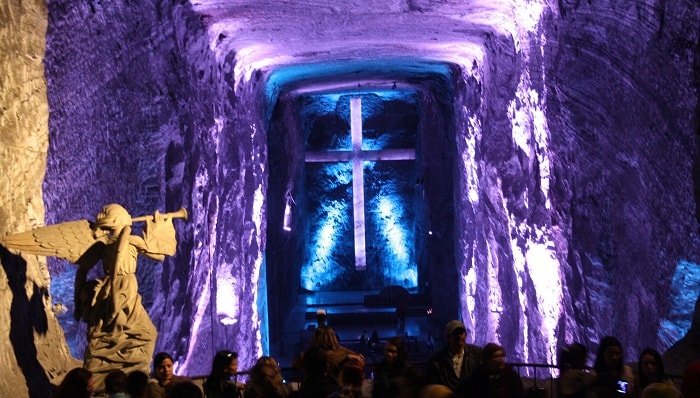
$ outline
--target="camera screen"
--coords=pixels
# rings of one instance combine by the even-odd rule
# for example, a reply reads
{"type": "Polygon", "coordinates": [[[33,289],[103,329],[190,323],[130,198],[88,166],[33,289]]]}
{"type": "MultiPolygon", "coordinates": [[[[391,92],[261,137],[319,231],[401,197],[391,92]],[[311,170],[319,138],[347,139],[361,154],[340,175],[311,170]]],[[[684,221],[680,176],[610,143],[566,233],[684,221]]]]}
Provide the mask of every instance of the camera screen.
{"type": "Polygon", "coordinates": [[[617,383],[617,392],[622,393],[627,393],[628,387],[628,382],[623,380],[618,380],[617,383]]]}

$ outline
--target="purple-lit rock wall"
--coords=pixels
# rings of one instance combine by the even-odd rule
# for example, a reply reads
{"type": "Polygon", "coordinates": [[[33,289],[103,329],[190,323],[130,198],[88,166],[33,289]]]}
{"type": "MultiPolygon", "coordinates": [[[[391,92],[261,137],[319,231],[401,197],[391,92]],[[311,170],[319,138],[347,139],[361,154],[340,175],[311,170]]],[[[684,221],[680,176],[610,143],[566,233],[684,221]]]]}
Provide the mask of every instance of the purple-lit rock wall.
{"type": "MultiPolygon", "coordinates": [[[[636,2],[615,3],[560,2],[559,17],[549,13],[533,33],[514,42],[493,37],[485,42],[490,62],[465,72],[458,104],[469,104],[470,89],[483,91],[481,106],[464,107],[457,120],[464,127],[456,139],[462,160],[458,179],[462,196],[458,200],[461,257],[462,293],[466,298],[463,313],[472,325],[477,342],[502,341],[515,356],[528,362],[552,362],[556,357],[556,345],[580,341],[594,351],[601,336],[610,334],[618,336],[626,348],[626,359],[633,362],[644,347],[652,346],[664,351],[676,342],[664,336],[678,336],[674,325],[664,322],[671,307],[671,284],[677,266],[684,262],[698,263],[696,204],[694,196],[697,122],[697,44],[698,8],[689,2],[641,4],[636,2]]],[[[684,303],[687,318],[692,312],[692,303],[684,303]]]]}
{"type": "MultiPolygon", "coordinates": [[[[241,366],[247,366],[260,354],[259,324],[254,306],[264,233],[261,218],[264,187],[262,133],[256,131],[256,102],[248,87],[239,87],[240,100],[232,94],[231,60],[213,60],[200,20],[186,5],[121,3],[89,4],[52,2],[49,7],[46,67],[49,103],[51,109],[49,158],[44,188],[48,223],[83,218],[93,219],[103,204],[116,202],[125,206],[133,216],[186,207],[190,216],[186,222],[176,221],[179,242],[177,255],[160,264],[141,260],[139,267],[140,290],[159,333],[156,350],[171,352],[177,362],[177,372],[190,375],[207,374],[215,351],[227,348],[241,352],[241,366]]],[[[71,267],[55,263],[54,270],[71,267]]],[[[76,333],[83,333],[76,324],[76,333]]]]}

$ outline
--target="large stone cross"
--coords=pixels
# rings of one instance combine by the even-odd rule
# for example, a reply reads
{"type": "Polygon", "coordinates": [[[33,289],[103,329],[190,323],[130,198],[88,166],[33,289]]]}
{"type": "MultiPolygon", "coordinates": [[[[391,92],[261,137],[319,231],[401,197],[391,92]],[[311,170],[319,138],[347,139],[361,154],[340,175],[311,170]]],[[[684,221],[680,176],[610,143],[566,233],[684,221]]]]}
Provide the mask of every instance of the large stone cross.
{"type": "Polygon", "coordinates": [[[415,149],[406,149],[362,150],[362,115],[361,98],[351,98],[350,105],[352,151],[335,151],[317,152],[311,151],[306,153],[305,162],[331,162],[352,161],[353,169],[353,202],[355,269],[360,270],[366,269],[366,256],[364,204],[364,184],[363,161],[392,160],[408,160],[415,159],[415,149]]]}

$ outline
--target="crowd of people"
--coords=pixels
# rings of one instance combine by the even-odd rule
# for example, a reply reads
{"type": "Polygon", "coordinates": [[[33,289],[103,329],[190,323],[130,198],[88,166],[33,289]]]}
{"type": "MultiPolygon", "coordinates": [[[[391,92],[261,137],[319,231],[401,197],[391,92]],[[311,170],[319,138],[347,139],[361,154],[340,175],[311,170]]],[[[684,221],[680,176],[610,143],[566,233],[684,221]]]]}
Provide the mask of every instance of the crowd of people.
{"type": "MultiPolygon", "coordinates": [[[[266,356],[261,357],[247,373],[246,383],[237,382],[238,356],[234,351],[218,351],[213,359],[210,373],[201,384],[173,373],[173,359],[168,353],[159,353],[154,356],[152,377],[138,371],[127,374],[120,370],[111,371],[104,380],[105,396],[112,398],[268,398],[392,398],[396,397],[421,398],[475,397],[480,398],[522,398],[531,396],[532,391],[525,391],[520,375],[506,362],[506,350],[497,343],[489,343],[482,347],[466,343],[468,330],[460,320],[452,320],[445,327],[445,345],[430,356],[423,369],[416,368],[409,360],[406,342],[398,336],[385,341],[382,361],[372,365],[365,364],[364,356],[342,346],[332,328],[323,324],[316,328],[308,346],[295,363],[302,375],[300,383],[295,385],[285,383],[276,359],[266,356]]],[[[624,396],[642,398],[700,398],[700,362],[690,367],[683,381],[683,396],[665,372],[662,359],[658,351],[648,348],[640,352],[637,372],[623,362],[623,347],[616,337],[606,336],[600,342],[593,366],[588,368],[588,351],[584,345],[575,343],[564,348],[561,354],[557,396],[568,398],[603,398],[624,396]]],[[[96,389],[91,373],[82,367],[69,371],[52,398],[76,398],[91,397],[96,389]]]]}

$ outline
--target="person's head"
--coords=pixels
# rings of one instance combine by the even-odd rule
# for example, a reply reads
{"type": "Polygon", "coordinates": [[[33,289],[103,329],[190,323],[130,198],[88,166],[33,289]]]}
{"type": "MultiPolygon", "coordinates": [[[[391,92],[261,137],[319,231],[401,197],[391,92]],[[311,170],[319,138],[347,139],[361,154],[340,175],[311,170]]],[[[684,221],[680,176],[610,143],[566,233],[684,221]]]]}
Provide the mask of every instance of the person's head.
{"type": "Polygon", "coordinates": [[[333,329],[327,326],[325,327],[320,327],[315,330],[310,344],[310,348],[319,347],[325,350],[334,351],[340,348],[340,345],[333,329]]]}
{"type": "Polygon", "coordinates": [[[327,316],[327,311],[323,309],[320,309],[316,311],[316,313],[317,323],[318,327],[322,327],[326,326],[327,316]]]}
{"type": "Polygon", "coordinates": [[[640,354],[638,362],[638,372],[640,383],[642,388],[651,383],[662,382],[665,375],[665,371],[660,353],[652,348],[645,348],[640,354]]]}
{"type": "Polygon", "coordinates": [[[395,337],[388,340],[385,345],[384,356],[384,360],[388,363],[394,363],[398,364],[405,363],[407,360],[408,353],[403,339],[399,337],[395,337]]]}
{"type": "Polygon", "coordinates": [[[683,373],[681,386],[681,390],[683,394],[686,398],[700,398],[700,359],[697,359],[689,364],[685,367],[683,373]]]}
{"type": "Polygon", "coordinates": [[[340,371],[339,376],[339,384],[345,386],[349,386],[355,389],[359,390],[363,384],[364,378],[364,369],[363,364],[359,361],[351,359],[344,363],[340,371]]]}
{"type": "Polygon", "coordinates": [[[280,370],[276,363],[272,364],[266,361],[258,361],[251,370],[250,375],[250,379],[248,383],[257,396],[267,397],[266,396],[286,395],[282,377],[280,370]]]}
{"type": "Polygon", "coordinates": [[[420,398],[450,398],[455,397],[454,391],[448,387],[444,385],[438,384],[431,384],[425,386],[420,393],[420,398]]]}
{"type": "Polygon", "coordinates": [[[169,391],[168,398],[203,398],[203,392],[197,385],[190,381],[184,381],[175,383],[169,391]]]}
{"type": "Polygon", "coordinates": [[[461,351],[464,347],[466,343],[466,329],[464,323],[458,320],[453,320],[448,322],[445,329],[445,332],[449,348],[453,351],[461,351]]]}
{"type": "Polygon", "coordinates": [[[317,376],[322,375],[326,373],[328,369],[327,356],[325,350],[319,347],[313,347],[304,352],[302,360],[302,364],[304,372],[307,376],[317,376]]]}
{"type": "Polygon", "coordinates": [[[620,374],[622,373],[624,364],[623,363],[623,353],[622,346],[618,339],[612,336],[605,336],[600,341],[596,358],[594,368],[599,374],[614,372],[620,374]]]}
{"type": "Polygon", "coordinates": [[[277,361],[273,358],[269,356],[262,356],[256,361],[256,365],[265,363],[266,364],[278,367],[277,361]]]}
{"type": "Polygon", "coordinates": [[[148,382],[148,375],[142,371],[136,370],[128,374],[127,378],[128,392],[131,398],[144,398],[148,396],[148,388],[147,390],[148,382]]]}
{"type": "Polygon", "coordinates": [[[173,359],[170,354],[165,352],[161,352],[155,355],[153,363],[153,374],[155,378],[163,384],[167,384],[172,380],[173,374],[173,367],[174,363],[173,359]]]}
{"type": "Polygon", "coordinates": [[[52,396],[55,398],[85,398],[90,397],[95,390],[93,375],[89,370],[82,368],[74,368],[68,372],[58,387],[56,393],[52,396]]]}
{"type": "Polygon", "coordinates": [[[586,347],[582,344],[578,343],[573,343],[567,347],[563,350],[563,354],[561,359],[564,366],[577,369],[585,369],[588,356],[588,351],[586,347]]]}
{"type": "Polygon", "coordinates": [[[652,383],[642,390],[641,398],[681,398],[682,395],[676,388],[669,384],[665,383],[652,383]]]}
{"type": "Polygon", "coordinates": [[[223,350],[216,353],[213,360],[210,377],[229,378],[238,372],[238,354],[234,351],[223,350]]]}
{"type": "Polygon", "coordinates": [[[223,390],[225,382],[228,380],[238,372],[238,353],[226,350],[222,350],[217,352],[214,356],[211,366],[211,372],[204,383],[208,388],[216,390],[223,390]]]}
{"type": "Polygon", "coordinates": [[[483,351],[483,358],[484,364],[486,368],[489,373],[499,373],[504,370],[505,366],[505,351],[503,347],[495,343],[489,343],[484,346],[483,351]]]}
{"type": "Polygon", "coordinates": [[[121,370],[116,369],[109,372],[106,376],[104,381],[105,385],[105,391],[109,394],[120,393],[118,392],[126,393],[128,389],[128,378],[126,374],[121,370]]]}
{"type": "Polygon", "coordinates": [[[277,361],[273,358],[269,356],[261,356],[256,362],[256,366],[261,366],[261,371],[263,371],[268,379],[277,382],[282,382],[283,378],[282,377],[281,370],[278,365],[277,361]]]}

